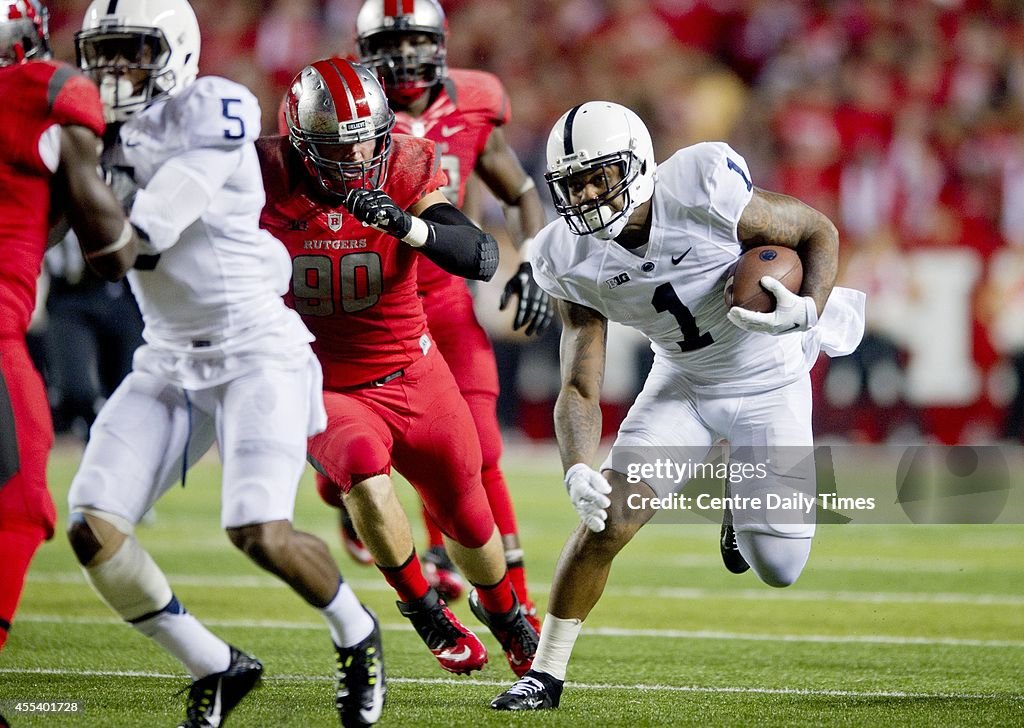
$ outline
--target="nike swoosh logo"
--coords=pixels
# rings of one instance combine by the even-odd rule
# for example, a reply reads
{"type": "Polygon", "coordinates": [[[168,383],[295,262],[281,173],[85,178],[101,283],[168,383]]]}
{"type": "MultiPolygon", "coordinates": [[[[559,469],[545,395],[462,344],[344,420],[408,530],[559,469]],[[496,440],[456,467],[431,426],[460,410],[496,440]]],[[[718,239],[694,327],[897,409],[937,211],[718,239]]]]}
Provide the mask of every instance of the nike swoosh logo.
{"type": "Polygon", "coordinates": [[[791,331],[800,328],[800,324],[798,323],[794,323],[790,329],[791,331]]]}
{"type": "Polygon", "coordinates": [[[438,653],[438,657],[448,660],[459,662],[467,660],[471,656],[472,652],[469,646],[464,646],[460,652],[444,652],[438,653]]]}
{"type": "Polygon", "coordinates": [[[442,126],[441,131],[441,135],[444,137],[449,137],[465,129],[467,127],[464,125],[459,125],[454,127],[442,126]]]}
{"type": "Polygon", "coordinates": [[[374,687],[371,707],[362,707],[360,710],[360,717],[368,724],[376,723],[380,719],[384,703],[382,686],[379,678],[374,687]]]}
{"type": "Polygon", "coordinates": [[[125,142],[124,145],[127,148],[134,148],[140,146],[140,142],[125,142]]]}
{"type": "Polygon", "coordinates": [[[677,265],[692,251],[692,246],[683,253],[678,256],[672,256],[671,261],[673,265],[677,265]]]}

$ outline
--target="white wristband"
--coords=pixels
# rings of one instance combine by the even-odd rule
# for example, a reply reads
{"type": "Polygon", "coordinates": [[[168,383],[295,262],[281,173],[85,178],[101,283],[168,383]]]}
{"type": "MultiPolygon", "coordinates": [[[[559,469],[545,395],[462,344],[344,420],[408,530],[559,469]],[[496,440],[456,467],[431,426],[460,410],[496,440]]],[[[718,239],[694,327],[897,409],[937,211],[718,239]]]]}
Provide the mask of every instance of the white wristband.
{"type": "Polygon", "coordinates": [[[807,320],[807,329],[814,327],[818,321],[818,316],[816,303],[812,297],[808,296],[803,296],[807,320]]]}
{"type": "Polygon", "coordinates": [[[117,252],[126,246],[132,240],[133,229],[131,223],[127,220],[125,220],[124,226],[119,236],[115,241],[100,249],[86,253],[84,256],[86,260],[90,260],[117,252]]]}
{"type": "Polygon", "coordinates": [[[411,216],[411,225],[409,233],[401,240],[414,248],[422,247],[429,241],[430,233],[430,229],[426,222],[415,216],[411,216]]]}

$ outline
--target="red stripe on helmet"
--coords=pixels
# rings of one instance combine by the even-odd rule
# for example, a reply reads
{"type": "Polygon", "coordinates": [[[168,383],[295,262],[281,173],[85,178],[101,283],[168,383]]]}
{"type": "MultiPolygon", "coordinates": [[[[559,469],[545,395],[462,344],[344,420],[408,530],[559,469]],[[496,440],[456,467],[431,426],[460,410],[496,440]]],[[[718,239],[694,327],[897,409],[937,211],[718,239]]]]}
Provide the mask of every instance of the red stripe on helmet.
{"type": "Polygon", "coordinates": [[[336,64],[331,60],[316,61],[312,66],[322,77],[335,104],[335,109],[340,121],[370,116],[369,106],[362,89],[362,85],[357,75],[347,62],[342,61],[336,64]],[[347,104],[347,109],[343,106],[347,104]]]}
{"type": "Polygon", "coordinates": [[[399,7],[400,0],[384,0],[383,7],[383,12],[386,17],[395,17],[400,14],[399,7]]]}

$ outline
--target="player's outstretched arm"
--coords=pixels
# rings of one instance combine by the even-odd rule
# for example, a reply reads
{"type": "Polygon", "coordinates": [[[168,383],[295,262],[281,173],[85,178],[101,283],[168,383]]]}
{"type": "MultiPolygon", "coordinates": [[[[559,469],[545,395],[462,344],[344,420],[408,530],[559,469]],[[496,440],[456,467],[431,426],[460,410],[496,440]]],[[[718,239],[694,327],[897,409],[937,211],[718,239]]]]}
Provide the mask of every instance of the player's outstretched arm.
{"type": "Polygon", "coordinates": [[[744,249],[765,245],[785,246],[797,250],[803,266],[803,282],[799,294],[812,298],[820,315],[835,283],[838,269],[839,236],[836,227],[825,215],[792,197],[755,187],[752,198],[739,219],[737,234],[744,249]]]}
{"type": "Polygon", "coordinates": [[[578,463],[589,465],[595,456],[600,443],[602,420],[600,405],[600,394],[604,373],[607,337],[607,319],[593,309],[559,299],[557,303],[563,326],[560,344],[561,387],[554,407],[554,421],[557,440],[564,469],[568,470],[578,463]]]}
{"type": "Polygon", "coordinates": [[[133,266],[139,242],[138,233],[127,220],[118,201],[98,173],[100,140],[93,131],[81,126],[64,126],[61,130],[60,162],[55,183],[63,189],[63,196],[67,201],[67,217],[80,242],[85,259],[98,275],[109,280],[119,280],[133,266]]]}
{"type": "Polygon", "coordinates": [[[356,219],[421,250],[430,259],[447,272],[469,279],[488,281],[493,277],[498,265],[498,247],[494,238],[474,225],[464,214],[448,202],[442,193],[436,190],[421,198],[407,211],[403,210],[382,190],[355,189],[349,192],[344,204],[356,219]]]}
{"type": "Polygon", "coordinates": [[[527,335],[543,333],[553,319],[554,305],[549,296],[534,282],[531,264],[526,259],[526,242],[534,237],[545,224],[543,205],[533,181],[524,171],[515,153],[507,143],[501,128],[495,128],[489,136],[482,153],[479,157],[474,171],[503,205],[507,228],[521,260],[516,272],[505,284],[500,303],[500,310],[504,310],[513,297],[519,300],[513,324],[514,331],[524,327],[527,335]]]}

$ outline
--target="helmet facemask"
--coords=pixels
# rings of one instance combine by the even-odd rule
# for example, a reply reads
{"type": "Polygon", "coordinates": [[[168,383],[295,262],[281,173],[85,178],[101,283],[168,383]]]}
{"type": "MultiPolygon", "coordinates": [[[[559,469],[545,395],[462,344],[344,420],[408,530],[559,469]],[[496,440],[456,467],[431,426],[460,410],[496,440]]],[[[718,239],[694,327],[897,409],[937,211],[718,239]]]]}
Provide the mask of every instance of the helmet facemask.
{"type": "Polygon", "coordinates": [[[446,59],[445,38],[443,34],[419,30],[397,31],[375,33],[359,40],[361,62],[377,72],[390,98],[403,105],[411,103],[444,79],[446,72],[446,59]]]}
{"type": "Polygon", "coordinates": [[[133,27],[120,26],[111,30],[96,29],[79,32],[76,36],[76,53],[79,66],[86,71],[99,87],[104,106],[108,111],[108,121],[122,121],[147,106],[160,95],[176,86],[178,80],[173,69],[168,67],[170,48],[162,29],[152,27],[133,27]]]}
{"type": "Polygon", "coordinates": [[[622,231],[635,207],[631,188],[642,173],[643,162],[630,152],[617,152],[600,158],[587,161],[584,165],[574,164],[572,159],[567,159],[564,165],[545,174],[556,212],[563,217],[573,233],[579,235],[592,234],[601,239],[613,239],[622,231]],[[588,199],[582,199],[584,189],[589,186],[596,188],[600,192],[588,199]]]}
{"type": "Polygon", "coordinates": [[[380,189],[387,179],[392,137],[388,134],[372,139],[373,147],[372,155],[361,161],[349,161],[344,158],[350,154],[353,144],[337,142],[337,137],[315,141],[300,132],[289,134],[293,145],[303,158],[307,168],[316,178],[322,190],[331,197],[344,198],[351,189],[380,189]]]}

